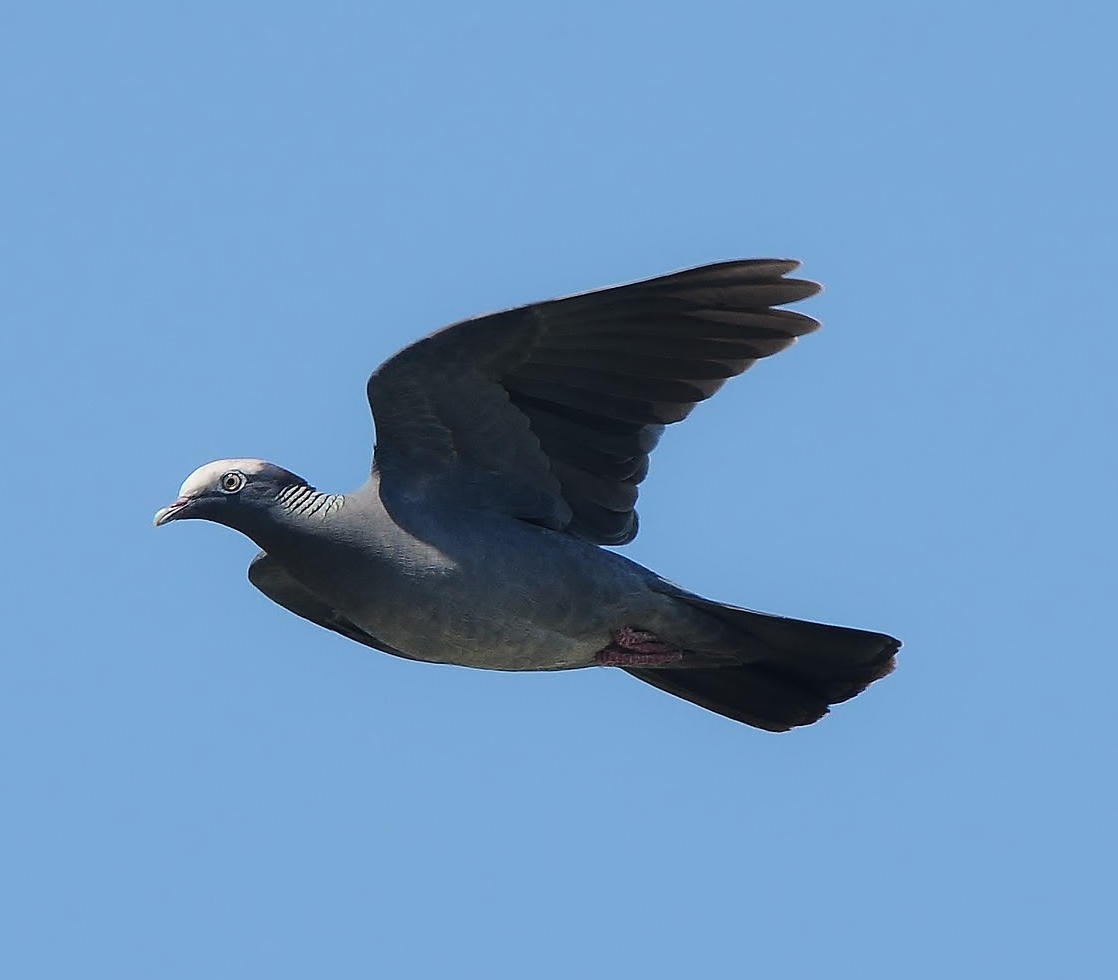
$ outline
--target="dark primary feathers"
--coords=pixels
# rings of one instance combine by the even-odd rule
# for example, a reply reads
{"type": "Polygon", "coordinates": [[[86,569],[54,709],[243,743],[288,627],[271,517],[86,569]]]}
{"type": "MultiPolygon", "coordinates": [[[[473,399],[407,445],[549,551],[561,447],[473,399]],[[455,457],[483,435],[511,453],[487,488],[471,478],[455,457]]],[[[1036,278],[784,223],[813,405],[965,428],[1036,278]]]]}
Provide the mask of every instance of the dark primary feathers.
{"type": "Polygon", "coordinates": [[[454,496],[459,503],[475,503],[601,544],[624,544],[637,534],[636,489],[648,472],[648,457],[666,425],[684,419],[696,405],[758,360],[782,350],[819,325],[812,317],[772,308],[811,296],[821,288],[809,281],[784,278],[800,264],[790,260],[745,260],[706,266],[636,283],[540,303],[467,320],[441,330],[394,356],[370,377],[367,390],[377,429],[376,464],[386,486],[414,493],[454,496]]]}

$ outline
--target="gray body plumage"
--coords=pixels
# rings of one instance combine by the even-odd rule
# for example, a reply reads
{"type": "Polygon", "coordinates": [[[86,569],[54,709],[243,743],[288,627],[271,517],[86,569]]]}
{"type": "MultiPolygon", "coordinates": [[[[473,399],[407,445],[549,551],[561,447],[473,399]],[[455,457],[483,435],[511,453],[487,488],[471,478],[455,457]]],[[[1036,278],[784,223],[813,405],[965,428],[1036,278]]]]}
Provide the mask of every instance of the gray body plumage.
{"type": "Polygon", "coordinates": [[[367,485],[348,495],[323,494],[287,471],[259,460],[221,460],[197,470],[155,522],[198,516],[240,529],[263,549],[249,570],[252,583],[285,608],[366,645],[411,659],[500,670],[555,670],[611,663],[654,685],[732,718],[775,731],[809,723],[890,670],[898,642],[883,634],[788,620],[716,603],[692,595],[599,544],[623,544],[637,533],[636,490],[664,426],[681,419],[729,378],[818,325],[813,320],[772,307],[812,294],[815,284],[784,278],[795,262],[754,260],[712,266],[464,321],[419,341],[390,360],[369,378],[368,396],[378,426],[374,466],[367,485]]]}
{"type": "Polygon", "coordinates": [[[351,623],[390,647],[421,660],[501,670],[547,670],[590,666],[619,623],[636,622],[670,642],[698,644],[709,653],[720,639],[726,643],[728,630],[654,589],[660,579],[642,566],[571,536],[488,511],[424,506],[390,515],[381,498],[377,473],[364,488],[344,498],[344,504],[308,527],[303,517],[280,521],[274,532],[263,528],[257,541],[298,582],[308,583],[351,623]]]}

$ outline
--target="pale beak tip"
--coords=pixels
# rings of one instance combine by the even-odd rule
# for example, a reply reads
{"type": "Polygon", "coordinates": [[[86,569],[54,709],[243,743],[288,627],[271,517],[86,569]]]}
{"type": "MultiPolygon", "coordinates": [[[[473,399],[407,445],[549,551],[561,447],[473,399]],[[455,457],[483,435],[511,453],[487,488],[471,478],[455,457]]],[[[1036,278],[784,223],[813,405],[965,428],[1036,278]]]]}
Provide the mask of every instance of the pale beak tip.
{"type": "Polygon", "coordinates": [[[180,497],[167,506],[162,508],[155,513],[153,520],[153,527],[157,528],[174,519],[177,514],[185,505],[189,501],[185,498],[180,497]]]}

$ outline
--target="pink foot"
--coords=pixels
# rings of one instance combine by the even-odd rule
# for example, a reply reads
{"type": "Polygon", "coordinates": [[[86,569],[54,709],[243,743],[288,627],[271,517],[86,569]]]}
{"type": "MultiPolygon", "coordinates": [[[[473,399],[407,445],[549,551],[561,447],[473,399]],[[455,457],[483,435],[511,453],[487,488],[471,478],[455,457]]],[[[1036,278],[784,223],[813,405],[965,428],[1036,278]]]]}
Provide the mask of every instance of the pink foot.
{"type": "Polygon", "coordinates": [[[598,664],[606,666],[661,666],[681,660],[684,655],[680,649],[662,641],[653,633],[629,627],[623,627],[614,633],[612,642],[596,654],[595,659],[598,664]]]}

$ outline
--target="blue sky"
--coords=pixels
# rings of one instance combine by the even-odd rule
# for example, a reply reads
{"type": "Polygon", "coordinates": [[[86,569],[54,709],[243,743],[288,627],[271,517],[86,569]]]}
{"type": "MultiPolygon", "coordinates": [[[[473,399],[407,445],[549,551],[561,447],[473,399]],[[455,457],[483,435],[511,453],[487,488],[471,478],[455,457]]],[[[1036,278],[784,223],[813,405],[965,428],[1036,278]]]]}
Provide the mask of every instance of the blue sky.
{"type": "Polygon", "coordinates": [[[5,625],[0,663],[0,973],[17,978],[692,977],[1102,976],[1112,962],[1115,894],[1115,525],[1113,276],[1116,260],[1114,9],[1105,4],[722,3],[220,4],[9,4],[1,16],[0,293],[5,625]],[[363,380],[384,357],[439,325],[484,311],[729,257],[796,256],[828,289],[806,307],[826,328],[736,381],[663,440],[641,498],[642,533],[626,553],[705,595],[767,611],[884,630],[906,640],[898,672],[812,728],[777,737],[732,724],[608,670],[506,676],[403,662],[353,645],[274,608],[244,581],[253,545],[224,528],[191,523],[153,532],[150,517],[199,463],[227,455],[265,456],[334,491],[363,482],[373,441],[363,380]]]}

